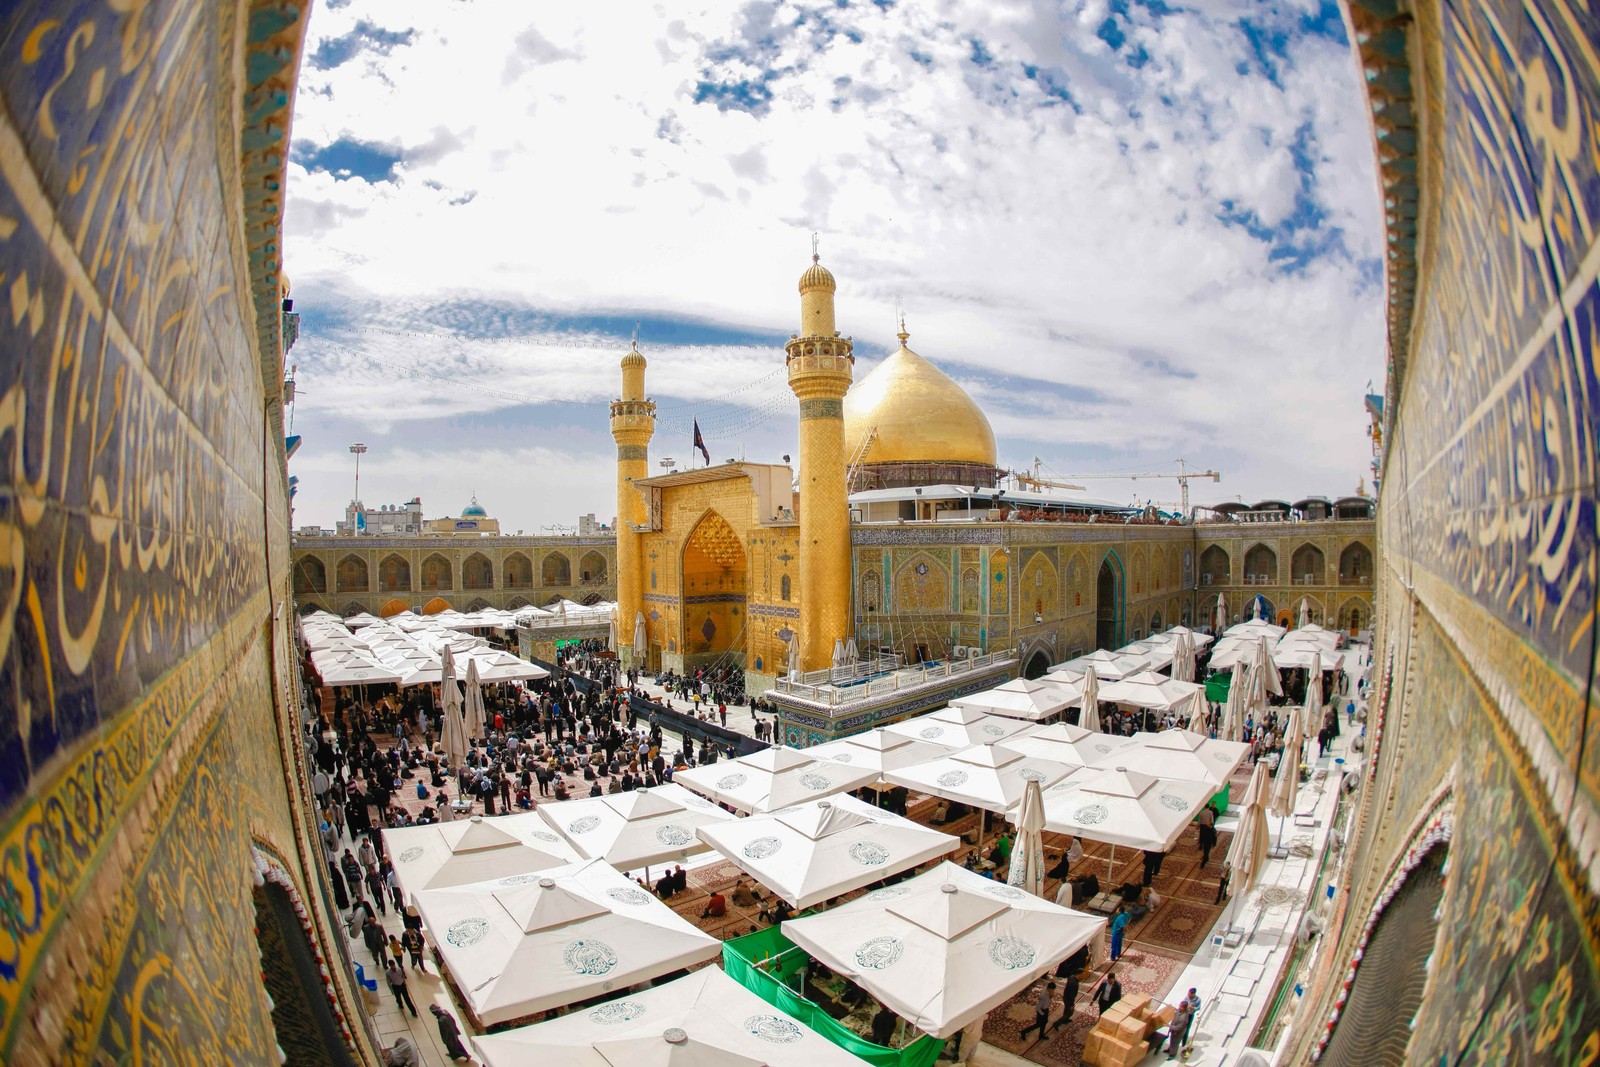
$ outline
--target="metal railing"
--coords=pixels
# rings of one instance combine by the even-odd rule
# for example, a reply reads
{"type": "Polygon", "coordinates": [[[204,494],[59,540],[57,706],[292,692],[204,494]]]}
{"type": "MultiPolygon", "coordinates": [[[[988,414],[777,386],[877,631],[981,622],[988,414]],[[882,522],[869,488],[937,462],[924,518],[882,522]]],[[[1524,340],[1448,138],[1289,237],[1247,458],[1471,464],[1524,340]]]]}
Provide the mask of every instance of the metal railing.
{"type": "Polygon", "coordinates": [[[776,692],[830,707],[876,698],[900,691],[937,683],[946,679],[986,668],[1015,659],[1015,651],[1007,649],[966,658],[902,667],[898,656],[883,657],[873,662],[879,665],[874,669],[867,663],[798,674],[793,678],[781,677],[773,685],[776,692]]]}

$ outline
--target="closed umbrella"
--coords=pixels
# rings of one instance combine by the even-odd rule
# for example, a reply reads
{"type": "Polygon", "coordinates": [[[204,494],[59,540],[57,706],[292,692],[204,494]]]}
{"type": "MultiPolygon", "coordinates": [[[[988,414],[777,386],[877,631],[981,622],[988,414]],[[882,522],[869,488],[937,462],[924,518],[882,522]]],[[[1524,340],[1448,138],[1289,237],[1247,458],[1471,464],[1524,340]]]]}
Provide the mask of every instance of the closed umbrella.
{"type": "Polygon", "coordinates": [[[1042,896],[1044,888],[1044,856],[1042,836],[1045,822],[1044,804],[1040,782],[1036,780],[1029,780],[1025,789],[1017,818],[1018,836],[1012,850],[1007,883],[1036,896],[1042,896]]]}
{"type": "Polygon", "coordinates": [[[1303,628],[1310,625],[1309,601],[1307,597],[1303,597],[1299,605],[1297,626],[1303,628]]]}
{"type": "Polygon", "coordinates": [[[637,611],[634,625],[633,652],[636,659],[641,659],[645,654],[648,647],[645,618],[642,611],[637,611]]]}
{"type": "Polygon", "coordinates": [[[612,652],[616,652],[618,648],[617,620],[614,611],[608,620],[607,649],[612,652]]]}
{"type": "Polygon", "coordinates": [[[1243,664],[1235,662],[1232,671],[1228,694],[1224,704],[1219,739],[1231,741],[1242,741],[1245,713],[1247,678],[1247,671],[1243,664]]]}
{"type": "Polygon", "coordinates": [[[469,659],[466,672],[465,717],[466,736],[469,740],[487,738],[487,721],[480,681],[477,659],[469,659]]]}
{"type": "Polygon", "coordinates": [[[1233,883],[1233,892],[1242,899],[1258,881],[1267,858],[1269,829],[1267,821],[1267,774],[1265,765],[1257,762],[1245,794],[1238,823],[1224,861],[1233,883]]]}
{"type": "Polygon", "coordinates": [[[1283,749],[1273,784],[1270,801],[1270,811],[1280,818],[1279,836],[1280,844],[1287,817],[1293,814],[1298,794],[1301,751],[1305,737],[1304,710],[1298,706],[1291,706],[1285,732],[1283,749]]]}
{"type": "Polygon", "coordinates": [[[788,647],[787,670],[792,681],[800,672],[800,658],[797,634],[791,634],[787,642],[788,647]]]}
{"type": "Polygon", "coordinates": [[[1082,684],[1082,699],[1079,726],[1092,732],[1101,731],[1098,703],[1098,678],[1092,665],[1085,672],[1082,684]]]}
{"type": "Polygon", "coordinates": [[[1188,729],[1198,734],[1209,735],[1211,728],[1211,715],[1209,703],[1202,701],[1191,718],[1188,729]]]}
{"type": "Polygon", "coordinates": [[[858,663],[860,658],[858,648],[854,638],[848,638],[845,643],[845,660],[846,664],[851,665],[858,663]]]}
{"type": "Polygon", "coordinates": [[[468,742],[462,717],[460,691],[455,679],[453,654],[447,643],[441,652],[441,701],[443,722],[441,739],[450,771],[454,773],[465,761],[468,748],[468,742]]]}
{"type": "Polygon", "coordinates": [[[836,639],[831,661],[834,668],[842,667],[845,663],[845,651],[843,639],[836,639]]]}
{"type": "Polygon", "coordinates": [[[1225,595],[1219,592],[1217,599],[1214,617],[1214,629],[1216,634],[1220,636],[1227,627],[1227,615],[1225,595]]]}

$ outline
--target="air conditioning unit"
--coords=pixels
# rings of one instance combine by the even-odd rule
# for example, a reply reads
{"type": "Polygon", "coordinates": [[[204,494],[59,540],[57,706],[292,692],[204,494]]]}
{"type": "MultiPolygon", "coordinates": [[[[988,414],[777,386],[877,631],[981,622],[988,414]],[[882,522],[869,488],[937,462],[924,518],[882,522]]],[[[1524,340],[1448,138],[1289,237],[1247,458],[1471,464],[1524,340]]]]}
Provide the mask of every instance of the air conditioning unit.
{"type": "Polygon", "coordinates": [[[980,654],[980,650],[976,647],[960,645],[953,646],[953,658],[960,659],[970,658],[980,654]]]}

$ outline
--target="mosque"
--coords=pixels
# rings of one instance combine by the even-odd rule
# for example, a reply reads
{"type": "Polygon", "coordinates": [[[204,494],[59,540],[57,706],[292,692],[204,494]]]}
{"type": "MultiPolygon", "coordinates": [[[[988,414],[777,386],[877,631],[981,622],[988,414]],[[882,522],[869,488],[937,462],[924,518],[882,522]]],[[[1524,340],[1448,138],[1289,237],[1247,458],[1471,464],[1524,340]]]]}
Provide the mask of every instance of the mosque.
{"type": "MultiPolygon", "coordinates": [[[[801,324],[785,355],[801,417],[798,486],[789,467],[743,463],[647,478],[653,420],[644,355],[629,351],[610,424],[618,446],[617,582],[637,631],[626,653],[661,667],[727,661],[787,699],[782,738],[799,743],[895,714],[893,703],[816,707],[802,689],[843,640],[911,662],[990,658],[1020,671],[1186,619],[1223,593],[1233,614],[1260,595],[1278,615],[1308,597],[1322,621],[1374,631],[1364,758],[1318,881],[1323,931],[1272,982],[1275,1020],[1249,1037],[1277,1062],[1338,1067],[1417,1063],[1586,1064],[1600,1056],[1600,726],[1596,644],[1596,322],[1600,317],[1600,29],[1579,5],[1547,0],[1511,5],[1343,0],[1342,19],[1363,71],[1364,97],[1330,103],[1370,126],[1383,204],[1387,382],[1372,412],[1383,443],[1378,537],[1360,500],[1261,501],[1222,521],[1166,525],[1048,509],[985,480],[997,457],[982,411],[907,348],[855,383],[852,344],[834,329],[835,279],[817,263],[802,275],[801,324]]],[[[0,7],[0,445],[0,968],[0,1062],[21,1067],[137,1062],[378,1064],[385,1043],[365,1005],[315,820],[296,634],[285,377],[296,324],[281,285],[291,114],[310,5],[294,0],[89,4],[44,0],[0,7]]],[[[456,588],[449,602],[544,595],[544,590],[456,588]]],[[[451,536],[438,543],[465,554],[490,540],[451,536]]],[[[445,551],[413,535],[406,551],[445,551]]]]}
{"type": "Polygon", "coordinates": [[[1245,514],[1196,523],[1161,520],[1138,511],[1002,487],[994,433],[982,409],[959,384],[912,348],[902,321],[898,349],[857,382],[852,339],[835,328],[836,278],[815,256],[799,279],[800,328],[785,345],[788,380],[799,406],[798,476],[788,465],[738,461],[650,477],[648,455],[656,411],[646,392],[646,358],[635,343],[621,360],[622,394],[609,410],[617,450],[617,600],[623,659],[653,671],[742,667],[749,693],[767,693],[779,709],[783,740],[802,746],[893,720],[1020,673],[1037,678],[1053,664],[1099,647],[1112,648],[1172,625],[1209,617],[1219,592],[1240,616],[1257,596],[1274,618],[1289,615],[1304,597],[1316,618],[1353,630],[1371,622],[1372,500],[1264,502],[1245,514]],[[875,698],[816,701],[813,689],[789,684],[833,668],[837,651],[852,642],[860,657],[886,673],[915,664],[957,662],[984,667],[875,698]]]}

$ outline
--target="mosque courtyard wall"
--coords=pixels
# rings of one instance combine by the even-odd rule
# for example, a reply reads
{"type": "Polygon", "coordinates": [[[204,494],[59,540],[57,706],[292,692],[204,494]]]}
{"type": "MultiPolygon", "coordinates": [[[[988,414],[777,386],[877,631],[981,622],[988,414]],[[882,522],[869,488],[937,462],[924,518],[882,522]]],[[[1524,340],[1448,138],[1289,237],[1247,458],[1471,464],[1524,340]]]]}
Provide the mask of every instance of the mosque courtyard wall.
{"type": "Polygon", "coordinates": [[[0,397],[0,887],[0,1062],[19,1065],[156,1062],[272,1064],[307,1031],[273,1014],[264,983],[253,889],[272,880],[305,908],[306,936],[327,959],[326,981],[309,1003],[347,1047],[322,1051],[328,1062],[372,1060],[359,1015],[322,899],[299,746],[281,386],[287,326],[281,308],[279,239],[288,124],[307,5],[283,0],[42,3],[0,5],[0,397]]]}

